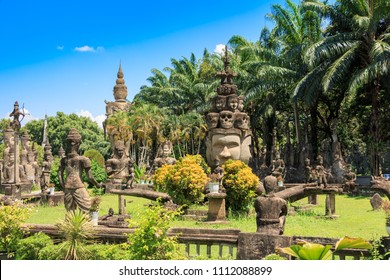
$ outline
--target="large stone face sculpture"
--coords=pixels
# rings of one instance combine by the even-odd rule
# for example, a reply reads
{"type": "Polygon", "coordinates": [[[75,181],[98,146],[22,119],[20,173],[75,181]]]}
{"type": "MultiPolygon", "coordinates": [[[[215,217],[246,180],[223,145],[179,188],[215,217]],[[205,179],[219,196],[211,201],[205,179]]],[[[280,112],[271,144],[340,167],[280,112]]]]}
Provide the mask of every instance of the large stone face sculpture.
{"type": "Polygon", "coordinates": [[[213,100],[213,106],[212,111],[206,116],[208,129],[206,139],[206,157],[208,165],[213,169],[222,164],[229,159],[241,160],[247,164],[252,158],[250,150],[251,140],[251,132],[249,126],[249,116],[243,111],[243,97],[237,95],[237,86],[233,84],[233,78],[237,75],[230,70],[230,60],[228,52],[226,47],[224,60],[225,70],[217,73],[221,80],[221,84],[217,89],[217,95],[213,100]]]}

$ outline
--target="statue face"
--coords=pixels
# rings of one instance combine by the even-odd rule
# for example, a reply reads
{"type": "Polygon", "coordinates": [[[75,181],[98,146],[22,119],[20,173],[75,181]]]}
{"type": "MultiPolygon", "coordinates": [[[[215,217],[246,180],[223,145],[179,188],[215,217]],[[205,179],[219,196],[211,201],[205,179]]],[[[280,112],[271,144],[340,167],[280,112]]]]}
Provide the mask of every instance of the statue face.
{"type": "Polygon", "coordinates": [[[122,149],[118,149],[120,150],[117,150],[117,154],[119,158],[122,158],[124,154],[124,151],[122,149]]]}
{"type": "Polygon", "coordinates": [[[229,99],[228,106],[229,104],[229,109],[235,111],[238,107],[238,98],[235,96],[231,97],[229,99]]]}
{"type": "Polygon", "coordinates": [[[242,129],[249,129],[249,116],[245,113],[236,113],[235,117],[236,127],[242,129]]]}
{"type": "Polygon", "coordinates": [[[216,110],[220,111],[224,109],[226,102],[226,97],[222,96],[217,96],[215,100],[215,106],[216,110]]]}
{"type": "Polygon", "coordinates": [[[233,135],[215,134],[212,138],[211,161],[209,162],[214,162],[219,161],[220,165],[224,164],[228,159],[233,159],[235,160],[240,159],[241,149],[240,137],[237,135],[233,135]]]}
{"type": "Polygon", "coordinates": [[[238,108],[236,108],[240,111],[243,111],[244,107],[244,100],[241,98],[239,98],[238,101],[238,108]]]}
{"type": "Polygon", "coordinates": [[[219,113],[208,113],[207,116],[207,121],[208,129],[215,128],[218,126],[219,117],[219,113]]]}
{"type": "Polygon", "coordinates": [[[232,128],[234,124],[234,114],[230,111],[224,111],[220,112],[220,124],[222,128],[232,128]]]}
{"type": "Polygon", "coordinates": [[[162,152],[164,157],[168,157],[171,153],[171,149],[170,149],[169,145],[165,144],[163,146],[162,152]]]}

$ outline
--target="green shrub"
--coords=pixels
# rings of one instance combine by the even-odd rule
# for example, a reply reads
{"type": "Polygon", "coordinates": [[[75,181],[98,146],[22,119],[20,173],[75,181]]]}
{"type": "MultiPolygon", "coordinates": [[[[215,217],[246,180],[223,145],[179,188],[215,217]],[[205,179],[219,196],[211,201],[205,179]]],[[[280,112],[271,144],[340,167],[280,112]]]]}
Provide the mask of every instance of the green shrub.
{"type": "Polygon", "coordinates": [[[266,256],[265,255],[264,260],[286,260],[288,259],[277,254],[270,254],[266,256]]]}
{"type": "Polygon", "coordinates": [[[28,218],[32,209],[21,203],[15,203],[8,206],[0,205],[0,250],[6,252],[9,257],[13,257],[17,249],[19,241],[24,237],[25,231],[22,227],[22,225],[28,218]]]}
{"type": "Polygon", "coordinates": [[[204,170],[205,163],[203,158],[199,155],[188,155],[179,159],[174,166],[165,165],[157,170],[153,179],[156,189],[160,191],[167,192],[178,205],[189,205],[198,202],[202,202],[204,198],[203,191],[208,179],[207,174],[204,170]]]}
{"type": "Polygon", "coordinates": [[[38,255],[38,259],[41,260],[61,260],[65,259],[62,257],[65,256],[66,252],[65,248],[60,246],[59,244],[55,245],[49,245],[43,248],[40,251],[38,255]]]}
{"type": "Polygon", "coordinates": [[[93,149],[90,149],[84,152],[84,156],[88,157],[91,161],[96,161],[99,165],[100,166],[104,168],[104,158],[102,154],[97,150],[93,149]]]}
{"type": "MultiPolygon", "coordinates": [[[[60,162],[60,158],[57,156],[55,156],[51,166],[50,175],[50,183],[54,184],[55,189],[58,190],[62,190],[62,187],[59,180],[58,173],[60,162]]],[[[65,178],[64,179],[66,178],[66,173],[64,174],[65,178]]]]}
{"type": "MultiPolygon", "coordinates": [[[[99,165],[95,160],[91,160],[91,171],[93,176],[99,184],[105,181],[106,181],[107,176],[105,168],[99,165]]],[[[83,172],[82,177],[83,181],[85,182],[89,182],[89,181],[86,176],[85,172],[83,172]]]]}
{"type": "MultiPolygon", "coordinates": [[[[145,211],[145,215],[137,225],[138,226],[133,233],[128,235],[128,243],[129,259],[136,260],[163,260],[184,259],[183,255],[180,252],[177,237],[170,237],[167,233],[170,225],[170,221],[180,212],[165,209],[160,205],[156,204],[145,211]]],[[[134,224],[129,225],[133,226],[134,224]]]]}
{"type": "Polygon", "coordinates": [[[239,160],[234,161],[232,160],[227,160],[223,166],[224,170],[223,185],[226,190],[227,197],[226,198],[226,208],[231,211],[232,214],[246,213],[248,212],[253,203],[253,200],[256,196],[256,191],[259,184],[259,179],[252,171],[250,167],[243,162],[239,160]]]}
{"type": "Polygon", "coordinates": [[[88,256],[88,260],[124,260],[128,259],[128,257],[127,244],[92,244],[94,245],[89,245],[87,246],[88,256]]]}
{"type": "Polygon", "coordinates": [[[16,259],[21,260],[38,260],[40,251],[45,247],[53,245],[53,242],[51,238],[47,235],[41,232],[40,232],[21,240],[18,245],[16,253],[16,259]]]}

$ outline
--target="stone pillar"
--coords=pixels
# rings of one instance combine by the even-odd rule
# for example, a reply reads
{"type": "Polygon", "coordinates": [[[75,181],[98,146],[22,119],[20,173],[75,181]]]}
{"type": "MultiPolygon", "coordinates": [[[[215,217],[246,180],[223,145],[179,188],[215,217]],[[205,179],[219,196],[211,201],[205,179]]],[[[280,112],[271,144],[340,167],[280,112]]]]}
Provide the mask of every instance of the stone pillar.
{"type": "Polygon", "coordinates": [[[209,202],[209,207],[207,217],[207,221],[210,222],[225,222],[226,215],[225,202],[226,194],[224,193],[210,193],[207,195],[209,202]]]}
{"type": "Polygon", "coordinates": [[[316,194],[308,196],[308,204],[317,205],[318,205],[318,198],[316,194]]]}
{"type": "Polygon", "coordinates": [[[336,212],[336,209],[335,194],[333,193],[329,194],[327,194],[326,197],[325,206],[326,204],[325,215],[328,216],[334,216],[336,212]]]}

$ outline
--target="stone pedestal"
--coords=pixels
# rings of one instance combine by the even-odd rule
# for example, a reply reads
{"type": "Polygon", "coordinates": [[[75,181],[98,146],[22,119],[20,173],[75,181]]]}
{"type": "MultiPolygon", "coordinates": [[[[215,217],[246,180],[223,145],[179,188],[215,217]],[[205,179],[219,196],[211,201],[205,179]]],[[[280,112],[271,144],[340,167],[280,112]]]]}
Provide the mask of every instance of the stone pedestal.
{"type": "Polygon", "coordinates": [[[46,204],[46,203],[50,206],[57,206],[63,204],[64,204],[64,192],[60,191],[58,192],[53,193],[55,194],[41,194],[41,204],[46,204]]]}
{"type": "Polygon", "coordinates": [[[316,194],[308,196],[308,203],[314,205],[318,205],[318,199],[316,194]]]}
{"type": "Polygon", "coordinates": [[[262,259],[267,255],[275,253],[276,247],[289,247],[292,243],[292,237],[287,236],[275,235],[270,235],[258,233],[244,233],[240,232],[238,238],[238,243],[237,260],[258,260],[262,259]]]}
{"type": "Polygon", "coordinates": [[[210,193],[207,195],[209,202],[209,207],[207,215],[207,221],[210,222],[225,222],[226,220],[226,215],[225,202],[226,194],[224,193],[210,193]]]}
{"type": "Polygon", "coordinates": [[[1,193],[2,193],[7,196],[12,196],[18,199],[22,198],[21,197],[21,192],[22,190],[20,184],[8,183],[6,183],[1,185],[1,193]]]}

